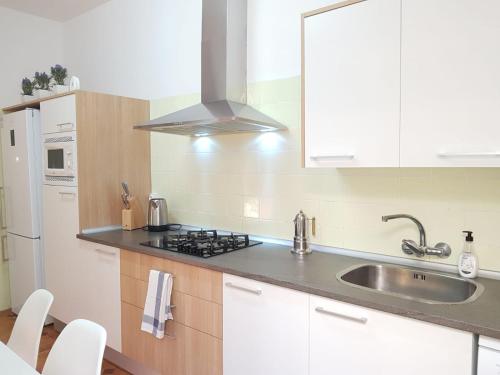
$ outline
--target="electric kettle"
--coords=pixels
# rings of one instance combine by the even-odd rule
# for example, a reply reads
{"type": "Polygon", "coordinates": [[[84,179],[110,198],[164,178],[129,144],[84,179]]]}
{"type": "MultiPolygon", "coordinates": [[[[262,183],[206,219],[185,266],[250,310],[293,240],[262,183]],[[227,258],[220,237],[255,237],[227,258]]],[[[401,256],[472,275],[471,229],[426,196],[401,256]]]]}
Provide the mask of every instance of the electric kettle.
{"type": "Polygon", "coordinates": [[[148,230],[155,232],[164,231],[168,230],[168,213],[166,200],[163,198],[150,198],[149,202],[148,211],[148,230]]]}

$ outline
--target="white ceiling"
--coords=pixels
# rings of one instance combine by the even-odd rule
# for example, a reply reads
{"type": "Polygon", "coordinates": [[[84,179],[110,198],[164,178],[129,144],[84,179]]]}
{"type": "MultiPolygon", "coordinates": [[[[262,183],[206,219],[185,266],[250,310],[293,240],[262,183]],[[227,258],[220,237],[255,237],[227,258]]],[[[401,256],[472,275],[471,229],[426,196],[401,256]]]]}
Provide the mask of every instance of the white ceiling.
{"type": "Polygon", "coordinates": [[[110,0],[0,0],[0,6],[2,6],[38,16],[58,21],[65,21],[88,11],[110,0]]]}

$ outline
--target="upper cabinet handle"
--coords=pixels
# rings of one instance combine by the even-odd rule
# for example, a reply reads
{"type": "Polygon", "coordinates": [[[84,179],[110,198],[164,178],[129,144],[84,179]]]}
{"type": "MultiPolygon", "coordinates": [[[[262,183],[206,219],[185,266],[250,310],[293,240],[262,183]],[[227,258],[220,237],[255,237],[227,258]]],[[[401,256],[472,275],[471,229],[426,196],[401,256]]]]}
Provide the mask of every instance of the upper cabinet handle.
{"type": "Polygon", "coordinates": [[[317,160],[338,159],[344,159],[351,160],[355,158],[355,155],[353,154],[324,154],[320,155],[312,155],[311,154],[310,159],[317,160]]]}
{"type": "Polygon", "coordinates": [[[224,284],[228,287],[240,290],[254,294],[259,295],[263,294],[261,289],[253,289],[241,286],[234,284],[231,282],[227,282],[224,284]]]}
{"type": "Polygon", "coordinates": [[[322,307],[317,307],[316,306],[315,311],[322,314],[328,315],[346,320],[347,320],[363,324],[366,324],[368,319],[364,317],[354,317],[347,315],[327,310],[322,307]]]}
{"type": "Polygon", "coordinates": [[[437,154],[437,156],[443,158],[458,158],[467,157],[471,158],[478,157],[500,157],[500,152],[486,152],[468,153],[446,152],[441,152],[437,154]]]}

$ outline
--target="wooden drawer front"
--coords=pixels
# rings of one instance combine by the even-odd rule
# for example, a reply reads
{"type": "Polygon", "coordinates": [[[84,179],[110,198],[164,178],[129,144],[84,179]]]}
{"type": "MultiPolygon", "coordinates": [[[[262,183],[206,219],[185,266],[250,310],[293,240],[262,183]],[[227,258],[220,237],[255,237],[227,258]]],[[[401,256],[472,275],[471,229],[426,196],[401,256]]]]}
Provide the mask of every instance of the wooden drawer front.
{"type": "Polygon", "coordinates": [[[140,278],[140,253],[130,251],[121,249],[121,267],[120,272],[122,275],[126,275],[133,278],[138,279],[140,278]]]}
{"type": "MultiPolygon", "coordinates": [[[[222,328],[223,320],[222,305],[191,296],[191,295],[180,293],[176,293],[177,315],[177,322],[193,328],[218,338],[222,340],[222,328]]],[[[174,320],[176,316],[174,312],[174,320]]]]}
{"type": "Polygon", "coordinates": [[[122,302],[122,323],[123,337],[122,353],[127,356],[167,375],[215,375],[222,374],[222,340],[174,322],[169,322],[167,330],[168,334],[174,336],[158,340],[151,335],[140,330],[142,315],[142,309],[127,303],[122,302]]]}
{"type": "MultiPolygon", "coordinates": [[[[176,307],[172,309],[174,321],[216,337],[222,339],[222,306],[216,303],[208,301],[182,293],[174,290],[172,294],[172,303],[176,307]]],[[[147,290],[147,282],[142,280],[138,280],[122,274],[121,279],[121,297],[122,301],[132,305],[143,311],[147,290]]]]}
{"type": "Polygon", "coordinates": [[[149,277],[149,270],[154,269],[170,273],[175,276],[174,285],[174,290],[183,293],[220,304],[222,304],[222,273],[206,269],[164,259],[141,254],[140,257],[140,279],[147,281],[149,277]]]}
{"type": "Polygon", "coordinates": [[[42,131],[44,134],[68,131],[76,131],[76,106],[75,95],[70,95],[40,102],[42,131]]]}
{"type": "Polygon", "coordinates": [[[184,331],[182,326],[170,323],[167,326],[167,333],[175,338],[166,337],[160,341],[152,335],[140,330],[143,314],[143,310],[122,301],[122,353],[127,356],[139,362],[164,374],[185,374],[184,347],[182,344],[184,331]]]}

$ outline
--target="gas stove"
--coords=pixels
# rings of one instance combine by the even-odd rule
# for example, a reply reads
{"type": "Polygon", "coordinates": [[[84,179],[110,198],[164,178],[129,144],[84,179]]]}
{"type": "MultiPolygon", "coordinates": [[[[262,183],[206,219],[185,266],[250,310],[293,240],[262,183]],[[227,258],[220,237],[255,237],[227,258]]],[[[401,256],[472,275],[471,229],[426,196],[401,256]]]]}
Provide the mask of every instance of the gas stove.
{"type": "Polygon", "coordinates": [[[257,245],[263,243],[256,241],[250,240],[248,234],[229,233],[231,234],[218,234],[216,230],[202,230],[190,230],[185,232],[169,233],[160,238],[141,243],[141,245],[205,258],[223,254],[257,245]]]}

